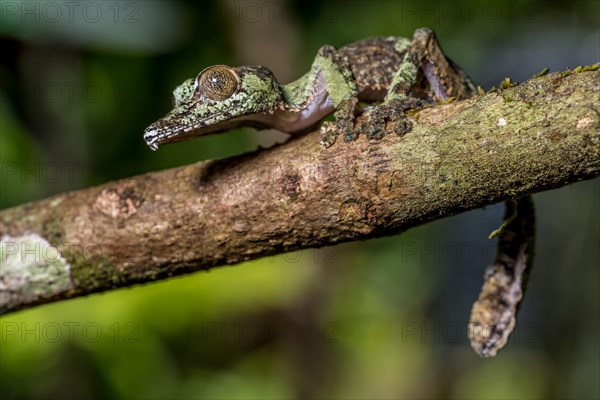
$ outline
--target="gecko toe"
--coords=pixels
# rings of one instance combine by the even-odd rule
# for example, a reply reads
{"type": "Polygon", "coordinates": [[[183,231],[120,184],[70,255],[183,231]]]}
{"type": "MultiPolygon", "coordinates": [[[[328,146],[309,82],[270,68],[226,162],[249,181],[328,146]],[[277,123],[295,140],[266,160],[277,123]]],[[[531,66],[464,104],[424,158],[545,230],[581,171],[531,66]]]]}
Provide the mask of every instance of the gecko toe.
{"type": "Polygon", "coordinates": [[[411,131],[413,126],[413,124],[410,120],[403,116],[403,117],[397,120],[394,124],[394,131],[398,136],[402,136],[411,131]]]}
{"type": "Polygon", "coordinates": [[[358,133],[356,130],[352,129],[346,129],[344,132],[343,136],[344,142],[348,142],[356,140],[358,137],[358,133]]]}
{"type": "Polygon", "coordinates": [[[376,124],[375,124],[367,126],[364,130],[365,136],[370,140],[381,140],[385,134],[385,126],[381,127],[383,126],[376,124]]]}

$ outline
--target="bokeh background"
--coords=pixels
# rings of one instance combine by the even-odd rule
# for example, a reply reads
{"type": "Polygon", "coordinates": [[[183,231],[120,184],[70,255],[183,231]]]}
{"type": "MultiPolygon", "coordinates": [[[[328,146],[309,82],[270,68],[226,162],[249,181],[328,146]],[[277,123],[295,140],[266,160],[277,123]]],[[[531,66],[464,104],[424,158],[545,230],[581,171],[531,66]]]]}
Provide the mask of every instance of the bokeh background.
{"type": "MultiPolygon", "coordinates": [[[[466,329],[471,305],[478,295],[485,266],[493,259],[496,244],[485,237],[501,223],[503,210],[500,204],[431,223],[393,237],[283,255],[165,281],[35,308],[0,318],[0,396],[4,399],[87,398],[315,398],[596,399],[600,397],[600,279],[599,275],[600,183],[594,180],[535,195],[538,219],[537,261],[516,329],[507,347],[494,359],[480,360],[469,347],[466,329]]],[[[0,209],[59,193],[201,160],[230,157],[286,138],[282,134],[242,129],[223,135],[166,146],[152,153],[142,141],[143,128],[170,110],[172,88],[210,64],[263,64],[271,67],[283,83],[297,78],[308,69],[318,48],[325,43],[340,46],[358,39],[378,35],[410,36],[418,26],[434,28],[447,54],[487,90],[507,76],[522,82],[547,66],[553,71],[596,63],[600,58],[600,2],[591,1],[548,2],[540,1],[186,1],[0,1],[0,209]]]]}

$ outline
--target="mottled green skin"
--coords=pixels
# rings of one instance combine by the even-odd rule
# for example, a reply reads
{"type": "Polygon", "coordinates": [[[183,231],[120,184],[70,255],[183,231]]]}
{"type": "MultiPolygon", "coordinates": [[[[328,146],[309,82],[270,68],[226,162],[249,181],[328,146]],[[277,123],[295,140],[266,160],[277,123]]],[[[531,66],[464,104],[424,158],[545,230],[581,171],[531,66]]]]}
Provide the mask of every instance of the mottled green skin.
{"type": "Polygon", "coordinates": [[[283,99],[283,107],[293,110],[300,110],[313,99],[320,86],[324,86],[333,102],[334,107],[338,106],[342,101],[348,99],[356,94],[356,88],[351,71],[348,66],[343,64],[336,50],[331,46],[326,45],[319,49],[318,53],[311,67],[310,71],[300,78],[282,87],[283,99]],[[320,76],[324,82],[319,82],[320,76]]]}
{"type": "Polygon", "coordinates": [[[212,100],[207,98],[199,99],[195,97],[195,80],[189,79],[175,89],[173,93],[174,109],[146,130],[145,139],[150,146],[159,142],[153,142],[148,137],[158,138],[161,143],[165,143],[183,140],[190,136],[195,136],[194,130],[213,127],[218,128],[218,124],[226,122],[235,117],[262,112],[266,109],[276,109],[281,102],[281,92],[279,86],[268,69],[260,66],[247,66],[234,68],[240,79],[239,89],[230,97],[221,101],[212,100]],[[156,132],[158,136],[148,135],[152,131],[156,132]]]}
{"type": "Polygon", "coordinates": [[[195,79],[188,79],[173,91],[174,110],[147,128],[144,137],[148,145],[155,150],[160,144],[178,141],[197,136],[219,132],[240,125],[255,125],[271,127],[291,133],[306,131],[333,111],[336,123],[327,123],[322,127],[324,148],[330,146],[340,134],[346,141],[355,140],[361,130],[371,139],[377,139],[384,135],[386,121],[393,121],[393,130],[400,135],[410,130],[411,126],[403,111],[450,97],[465,98],[474,93],[474,86],[466,75],[444,55],[432,31],[423,27],[416,31],[412,40],[399,37],[380,37],[362,40],[338,49],[327,45],[320,48],[309,72],[292,83],[281,85],[268,68],[260,66],[229,67],[238,78],[238,89],[228,98],[218,101],[204,97],[199,87],[200,75],[195,79]],[[367,114],[366,123],[359,127],[354,126],[356,117],[359,113],[367,114]],[[357,106],[359,101],[381,103],[361,110],[357,106]]]}
{"type": "Polygon", "coordinates": [[[181,107],[185,102],[190,100],[192,96],[194,87],[194,79],[190,78],[185,81],[174,89],[173,94],[173,107],[176,108],[181,107]]]}

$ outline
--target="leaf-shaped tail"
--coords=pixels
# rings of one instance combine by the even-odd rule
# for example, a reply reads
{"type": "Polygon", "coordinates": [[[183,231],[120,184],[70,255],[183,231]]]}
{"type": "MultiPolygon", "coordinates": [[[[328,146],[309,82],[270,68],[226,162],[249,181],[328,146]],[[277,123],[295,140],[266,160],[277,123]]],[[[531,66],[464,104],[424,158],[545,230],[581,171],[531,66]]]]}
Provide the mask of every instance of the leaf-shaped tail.
{"type": "Polygon", "coordinates": [[[473,348],[481,357],[493,357],[506,343],[516,324],[516,315],[524,295],[529,274],[532,267],[534,252],[535,219],[533,202],[531,196],[527,196],[517,199],[513,199],[506,202],[505,220],[501,227],[490,235],[490,237],[499,236],[498,248],[496,259],[486,270],[484,277],[484,283],[478,299],[473,305],[469,325],[469,337],[473,348]]]}

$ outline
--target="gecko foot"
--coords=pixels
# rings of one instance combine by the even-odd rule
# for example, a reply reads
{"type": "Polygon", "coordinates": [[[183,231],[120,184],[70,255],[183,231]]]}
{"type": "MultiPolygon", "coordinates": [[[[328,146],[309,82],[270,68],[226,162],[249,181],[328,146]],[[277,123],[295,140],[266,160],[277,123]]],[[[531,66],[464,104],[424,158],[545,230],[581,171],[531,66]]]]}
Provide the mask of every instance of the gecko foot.
{"type": "Polygon", "coordinates": [[[386,133],[386,126],[389,121],[391,124],[391,131],[400,136],[404,135],[412,130],[413,124],[405,115],[405,110],[421,107],[426,104],[422,100],[413,98],[407,98],[399,100],[392,100],[376,106],[370,107],[364,110],[365,116],[361,124],[361,131],[365,133],[366,137],[370,140],[380,140],[386,133]]]}
{"type": "Polygon", "coordinates": [[[337,110],[334,115],[336,121],[326,121],[322,124],[321,129],[322,137],[320,143],[323,148],[327,148],[334,144],[338,136],[342,136],[345,143],[356,140],[358,136],[358,132],[354,127],[355,114],[357,99],[353,97],[341,102],[337,110]]]}
{"type": "Polygon", "coordinates": [[[381,140],[386,133],[386,125],[388,121],[392,123],[392,131],[398,135],[402,135],[408,132],[412,129],[412,123],[406,117],[403,111],[388,105],[381,105],[365,110],[366,117],[361,124],[361,130],[369,140],[381,140]]]}
{"type": "Polygon", "coordinates": [[[338,136],[342,136],[345,143],[356,140],[358,136],[358,131],[354,130],[352,124],[343,124],[338,121],[325,121],[322,125],[320,131],[322,135],[320,141],[320,145],[324,148],[328,148],[334,144],[338,136]]]}

